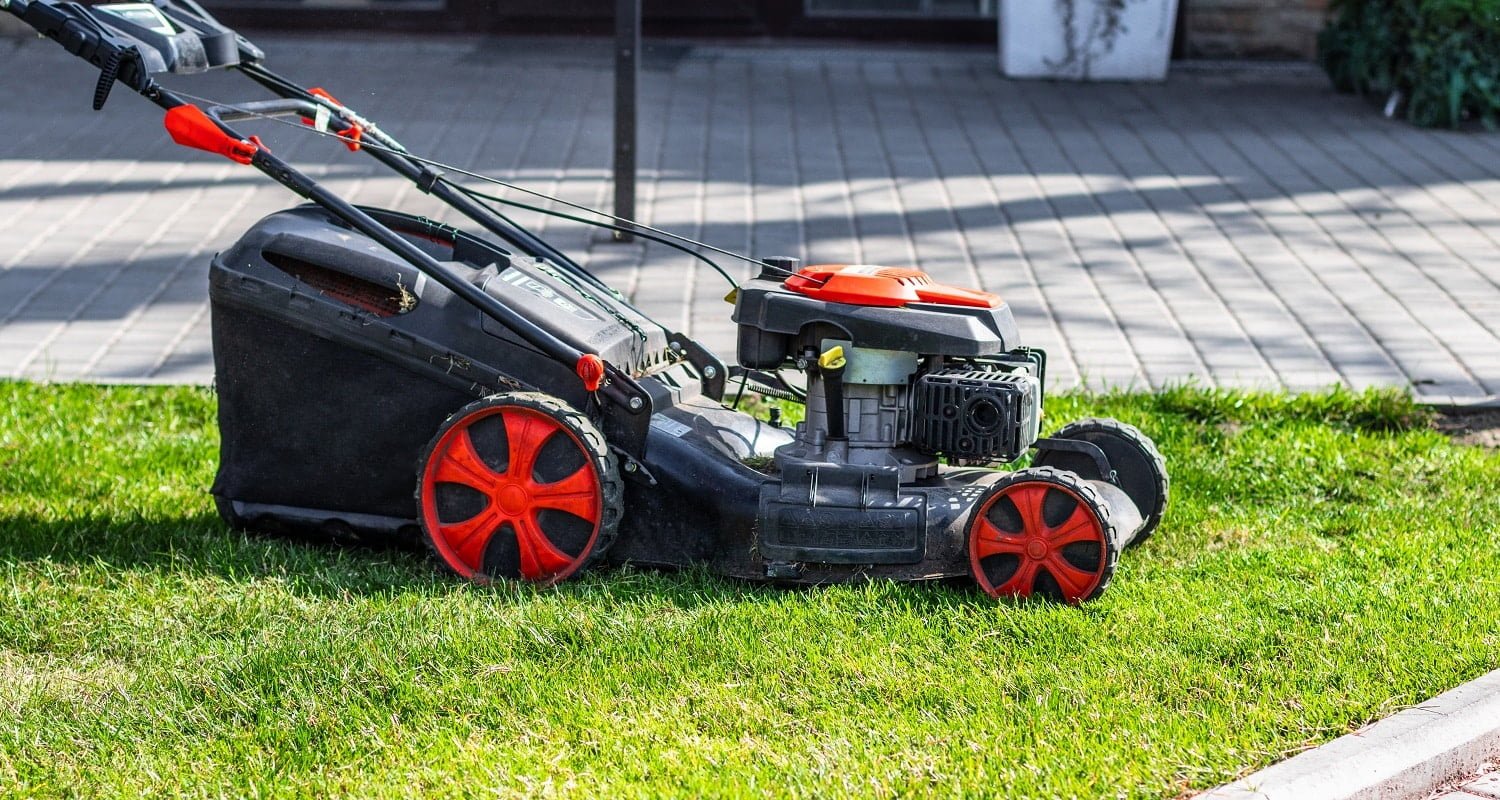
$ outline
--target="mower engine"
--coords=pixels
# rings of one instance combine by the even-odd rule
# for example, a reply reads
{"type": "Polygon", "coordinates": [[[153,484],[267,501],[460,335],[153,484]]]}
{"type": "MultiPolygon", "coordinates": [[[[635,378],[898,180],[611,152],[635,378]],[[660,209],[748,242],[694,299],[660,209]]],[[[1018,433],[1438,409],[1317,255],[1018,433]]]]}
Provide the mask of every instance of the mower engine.
{"type": "MultiPolygon", "coordinates": [[[[735,319],[739,324],[739,359],[746,368],[775,369],[790,363],[807,374],[807,416],[796,432],[796,443],[776,453],[783,472],[810,464],[907,484],[937,475],[939,457],[969,463],[1009,462],[1025,452],[1037,438],[1044,364],[1040,352],[1013,348],[1017,335],[1012,314],[997,295],[935,284],[925,273],[912,269],[864,266],[831,266],[803,269],[784,281],[770,271],[741,289],[735,319]]],[[[789,269],[780,262],[771,269],[789,269]]]]}
{"type": "Polygon", "coordinates": [[[836,579],[842,569],[907,579],[971,573],[992,595],[1029,595],[1036,591],[1074,602],[1098,595],[1109,581],[1119,549],[1149,533],[1165,503],[1165,471],[1149,440],[1127,425],[1100,420],[1074,424],[1052,439],[1038,440],[1046,369],[1044,352],[1022,347],[1010,308],[995,294],[939,284],[919,270],[876,266],[815,266],[799,270],[795,259],[768,259],[766,268],[738,291],[735,314],[740,365],[746,370],[774,372],[793,367],[806,376],[806,415],[789,443],[775,449],[773,480],[762,484],[755,547],[766,576],[809,581],[836,579]],[[973,467],[1014,461],[1035,447],[1037,468],[1008,473],[973,467]],[[1126,471],[1140,484],[1121,482],[1126,471]]]}

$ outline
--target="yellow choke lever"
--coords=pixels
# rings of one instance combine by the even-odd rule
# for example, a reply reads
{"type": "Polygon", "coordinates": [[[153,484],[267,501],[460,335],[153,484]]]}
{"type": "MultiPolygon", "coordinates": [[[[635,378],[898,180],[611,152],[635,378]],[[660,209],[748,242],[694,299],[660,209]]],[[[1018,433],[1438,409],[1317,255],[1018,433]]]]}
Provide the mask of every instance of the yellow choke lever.
{"type": "Polygon", "coordinates": [[[846,364],[845,354],[842,346],[834,346],[820,355],[818,362],[821,368],[827,370],[833,370],[842,369],[846,364]]]}

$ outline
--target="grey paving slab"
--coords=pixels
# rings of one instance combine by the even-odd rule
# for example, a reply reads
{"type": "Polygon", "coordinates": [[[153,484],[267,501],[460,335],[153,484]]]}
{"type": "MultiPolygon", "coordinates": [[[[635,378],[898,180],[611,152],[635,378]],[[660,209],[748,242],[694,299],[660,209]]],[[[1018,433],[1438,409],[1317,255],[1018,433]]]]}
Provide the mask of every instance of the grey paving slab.
{"type": "Polygon", "coordinates": [[[1475,777],[1461,785],[1461,790],[1490,800],[1500,800],[1500,770],[1491,770],[1483,774],[1475,777]]]}
{"type": "MultiPolygon", "coordinates": [[[[1403,386],[1433,401],[1466,402],[1500,393],[1500,135],[1425,131],[1382,120],[1360,100],[1335,95],[1312,69],[1184,68],[1162,85],[1022,83],[1003,80],[986,49],[695,43],[648,54],[642,81],[639,210],[644,221],[756,256],[794,254],[813,262],[915,264],[944,281],[999,291],[1012,304],[1029,343],[1049,350],[1057,384],[1156,388],[1179,382],[1301,390],[1330,385],[1403,386]]],[[[207,261],[259,216],[293,204],[285,191],[243,168],[171,146],[153,108],[121,93],[102,115],[87,110],[93,74],[49,43],[29,41],[0,48],[0,70],[11,78],[0,102],[0,376],[69,380],[208,382],[212,377],[206,298],[207,261]]],[[[607,43],[595,40],[280,35],[258,39],[279,71],[329,89],[420,152],[589,205],[610,200],[611,81],[607,43]]],[[[621,244],[556,219],[517,215],[621,288],[647,311],[732,353],[723,280],[694,259],[654,244],[621,244]]],[[[272,124],[260,131],[274,147],[355,201],[454,219],[418,190],[323,141],[272,124]]],[[[258,97],[248,83],[217,75],[173,82],[188,92],[224,101],[258,97]]],[[[747,264],[725,261],[731,276],[748,276],[747,264]]]]}

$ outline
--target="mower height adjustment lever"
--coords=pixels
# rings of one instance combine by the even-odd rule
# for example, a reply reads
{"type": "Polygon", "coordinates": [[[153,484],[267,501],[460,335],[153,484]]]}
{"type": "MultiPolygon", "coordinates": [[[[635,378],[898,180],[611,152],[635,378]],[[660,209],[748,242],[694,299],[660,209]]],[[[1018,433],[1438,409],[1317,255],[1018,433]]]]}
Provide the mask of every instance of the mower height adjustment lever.
{"type": "Polygon", "coordinates": [[[679,332],[674,332],[669,335],[669,345],[673,352],[685,358],[701,376],[702,392],[714,401],[723,401],[729,370],[723,361],[696,341],[679,332]]]}

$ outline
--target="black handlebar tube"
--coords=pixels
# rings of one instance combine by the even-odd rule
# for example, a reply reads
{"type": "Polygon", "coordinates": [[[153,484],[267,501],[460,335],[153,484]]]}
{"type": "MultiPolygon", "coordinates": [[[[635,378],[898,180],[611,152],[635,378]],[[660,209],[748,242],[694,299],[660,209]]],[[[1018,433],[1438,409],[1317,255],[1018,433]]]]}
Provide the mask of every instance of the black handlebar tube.
{"type": "MultiPolygon", "coordinates": [[[[439,174],[423,164],[391,150],[404,150],[398,142],[376,130],[377,142],[387,149],[365,148],[372,157],[415,184],[424,192],[431,194],[483,227],[527,254],[554,262],[570,273],[603,291],[613,292],[610,286],[559,250],[530,232],[498,218],[492,211],[437,179],[439,174]]],[[[339,113],[310,91],[258,64],[240,66],[239,70],[255,82],[284,98],[302,100],[322,106],[334,114],[339,113]]],[[[351,124],[355,120],[343,120],[351,124]]]]}
{"type": "MultiPolygon", "coordinates": [[[[403,237],[262,147],[252,156],[251,165],[295,193],[320,206],[406,261],[482,312],[516,332],[524,341],[555,360],[570,366],[576,365],[584,353],[559,339],[501,301],[465,280],[403,237]]],[[[306,100],[286,99],[239,104],[235,107],[215,106],[203,110],[227,135],[244,138],[227,125],[225,121],[291,114],[314,115],[318,107],[306,100]]],[[[605,371],[609,379],[599,391],[634,414],[650,409],[650,398],[634,379],[608,364],[605,371]]],[[[160,90],[154,100],[169,109],[183,102],[168,91],[160,90]]]]}
{"type": "MultiPolygon", "coordinates": [[[[225,129],[228,134],[238,138],[244,138],[227,129],[223,123],[260,119],[267,117],[284,117],[293,114],[304,117],[316,116],[321,107],[315,99],[285,98],[278,101],[255,101],[232,105],[215,105],[204,110],[205,114],[225,129]]],[[[382,150],[368,149],[369,153],[380,161],[412,180],[417,180],[426,172],[426,168],[400,155],[382,150]]],[[[447,186],[437,183],[432,194],[437,195],[438,199],[445,201],[468,215],[469,211],[468,207],[472,206],[472,216],[477,222],[483,215],[483,208],[447,186]],[[441,189],[441,193],[436,190],[441,189]]],[[[284,186],[324,207],[330,207],[325,201],[312,197],[304,190],[308,188],[322,188],[311,179],[306,179],[294,186],[274,174],[271,175],[284,186]]],[[[567,261],[576,270],[594,281],[598,279],[577,265],[567,261]]],[[[360,227],[361,231],[387,247],[391,244],[360,227]]],[[[324,192],[327,198],[344,203],[338,196],[324,192]]],[[[421,254],[434,264],[438,263],[427,255],[421,254]]],[[[291,170],[291,166],[281,162],[285,170],[291,170]]],[[[403,258],[412,259],[400,251],[396,251],[403,258]]],[[[372,221],[378,227],[389,232],[384,226],[372,221]]],[[[456,295],[463,296],[462,291],[455,290],[456,295]]],[[[397,235],[395,240],[406,241],[397,235]]],[[[341,122],[353,122],[353,120],[345,120],[341,118],[341,122]]],[[[344,220],[354,226],[351,219],[344,220]]],[[[573,359],[577,361],[577,354],[573,353],[573,359]]],[[[424,266],[422,272],[430,272],[424,266]]],[[[462,282],[467,288],[469,282],[462,282]]],[[[490,297],[481,292],[482,297],[490,297]]],[[[495,231],[497,235],[503,231],[495,231]]],[[[509,320],[501,320],[508,324],[509,320]]],[[[349,206],[354,209],[353,203],[349,206]]]]}
{"type": "MultiPolygon", "coordinates": [[[[237,68],[252,80],[288,101],[299,101],[307,105],[294,107],[305,117],[323,108],[343,125],[364,125],[364,136],[381,144],[384,148],[364,148],[365,152],[427,193],[459,211],[489,231],[528,255],[552,261],[574,276],[609,294],[615,294],[613,287],[531,232],[510,222],[448,183],[438,179],[440,174],[425,164],[410,157],[402,145],[364,119],[350,117],[353,113],[258,64],[242,64],[237,68]]],[[[728,370],[722,361],[696,341],[662,326],[669,338],[698,373],[704,393],[715,400],[723,400],[728,370]]],[[[271,101],[240,104],[233,109],[220,109],[222,119],[244,119],[285,114],[287,106],[271,101]]],[[[644,315],[638,308],[626,301],[626,305],[644,315]]]]}
{"type": "MultiPolygon", "coordinates": [[[[402,237],[276,156],[260,145],[249,164],[300,196],[314,202],[453,292],[481,312],[515,331],[523,341],[559,363],[575,368],[584,354],[509,307],[503,301],[480,290],[402,237]]],[[[0,10],[13,14],[73,54],[102,69],[95,95],[96,111],[116,79],[167,111],[190,103],[154,81],[140,47],[101,24],[86,5],[48,0],[0,0],[0,10]]],[[[282,96],[282,100],[248,104],[241,111],[221,106],[203,110],[222,133],[242,142],[247,141],[224,121],[254,116],[298,113],[316,117],[321,109],[331,112],[350,124],[361,124],[304,89],[258,67],[251,61],[241,61],[237,66],[243,73],[282,96]]],[[[518,232],[475,203],[456,194],[424,166],[398,153],[368,147],[367,151],[409,179],[444,190],[437,196],[503,238],[554,255],[558,261],[598,283],[598,279],[529,233],[518,232]]],[[[605,381],[598,391],[613,407],[628,412],[616,422],[630,433],[629,452],[644,455],[646,419],[654,407],[650,394],[632,377],[606,362],[605,381]]],[[[367,124],[371,137],[395,151],[405,151],[397,142],[367,124]]]]}

